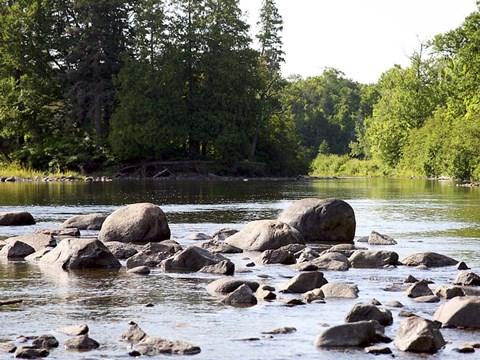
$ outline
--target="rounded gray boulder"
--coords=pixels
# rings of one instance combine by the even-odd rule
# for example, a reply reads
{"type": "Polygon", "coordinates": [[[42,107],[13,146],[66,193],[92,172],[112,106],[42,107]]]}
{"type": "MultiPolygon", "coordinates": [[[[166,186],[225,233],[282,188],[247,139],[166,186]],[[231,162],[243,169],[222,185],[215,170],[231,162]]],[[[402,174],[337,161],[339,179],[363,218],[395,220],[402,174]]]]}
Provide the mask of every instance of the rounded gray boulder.
{"type": "Polygon", "coordinates": [[[356,222],[353,208],[346,202],[339,199],[325,199],[307,198],[295,202],[278,216],[278,220],[286,223],[298,230],[303,236],[306,242],[325,242],[352,243],[354,239],[356,228],[356,222]]]}
{"type": "Polygon", "coordinates": [[[225,243],[244,250],[255,251],[273,250],[291,244],[304,244],[303,236],[295,229],[286,223],[276,220],[258,220],[249,223],[240,231],[229,237],[225,241],[225,243]]]}
{"type": "Polygon", "coordinates": [[[103,242],[117,241],[127,243],[145,244],[151,242],[159,242],[170,238],[170,231],[165,214],[158,206],[148,203],[138,203],[125,206],[116,210],[105,219],[99,234],[98,239],[103,242]]]}

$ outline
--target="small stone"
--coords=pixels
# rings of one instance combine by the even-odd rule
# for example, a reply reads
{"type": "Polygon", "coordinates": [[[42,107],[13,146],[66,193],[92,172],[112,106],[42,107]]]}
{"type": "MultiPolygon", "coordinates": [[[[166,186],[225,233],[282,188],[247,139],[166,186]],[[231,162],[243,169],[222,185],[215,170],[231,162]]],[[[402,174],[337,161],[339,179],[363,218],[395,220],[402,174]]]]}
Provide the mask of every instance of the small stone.
{"type": "Polygon", "coordinates": [[[410,275],[402,282],[407,283],[415,283],[419,281],[419,280],[414,277],[415,276],[410,275]]]}
{"type": "Polygon", "coordinates": [[[70,326],[56,329],[56,331],[62,333],[73,336],[76,336],[88,334],[89,330],[89,328],[86,324],[83,324],[75,326],[70,326]]]}
{"type": "Polygon", "coordinates": [[[289,334],[297,331],[298,330],[294,327],[280,327],[282,328],[278,328],[271,330],[267,331],[263,331],[262,334],[269,334],[273,335],[282,334],[289,334]]]}
{"type": "Polygon", "coordinates": [[[0,343],[0,350],[1,352],[14,353],[16,351],[17,347],[12,343],[0,343]]]}
{"type": "Polygon", "coordinates": [[[401,317],[409,317],[416,316],[416,314],[410,311],[402,310],[400,312],[399,310],[398,316],[401,317]]]}
{"type": "Polygon", "coordinates": [[[440,302],[440,298],[435,295],[430,295],[426,296],[421,296],[414,299],[416,303],[435,303],[440,302]]]}
{"type": "Polygon", "coordinates": [[[415,298],[424,296],[428,296],[433,295],[433,294],[432,290],[428,287],[427,281],[426,283],[424,280],[417,282],[409,287],[406,291],[407,296],[411,298],[415,298]]]}
{"type": "Polygon", "coordinates": [[[43,348],[37,348],[26,346],[17,349],[15,353],[15,358],[34,359],[39,358],[46,357],[49,355],[49,351],[43,348]]]}
{"type": "Polygon", "coordinates": [[[388,306],[396,308],[403,308],[404,306],[403,304],[398,301],[394,300],[393,301],[389,301],[389,302],[385,304],[388,306]]]}
{"type": "Polygon", "coordinates": [[[133,268],[132,268],[128,270],[127,269],[127,273],[137,274],[140,275],[146,275],[150,274],[151,270],[146,266],[138,266],[133,268]]]}
{"type": "Polygon", "coordinates": [[[147,337],[147,335],[136,323],[132,322],[129,324],[132,326],[121,335],[120,340],[123,341],[131,343],[136,343],[147,337]]]}
{"type": "Polygon", "coordinates": [[[254,267],[257,265],[253,262],[250,262],[245,265],[247,267],[254,267]]]}
{"type": "Polygon", "coordinates": [[[475,351],[474,347],[464,344],[463,344],[458,347],[453,349],[455,351],[459,353],[474,353],[475,351]]]}
{"type": "Polygon", "coordinates": [[[289,299],[285,301],[285,304],[288,306],[293,306],[304,305],[306,304],[302,301],[298,299],[289,299]]]}
{"type": "Polygon", "coordinates": [[[80,335],[65,341],[64,345],[66,349],[83,350],[91,350],[96,349],[100,346],[98,342],[90,338],[86,335],[80,335]]]}
{"type": "Polygon", "coordinates": [[[377,355],[386,354],[392,354],[392,350],[388,347],[376,346],[370,346],[365,348],[365,352],[369,354],[377,355]]]}
{"type": "Polygon", "coordinates": [[[35,338],[32,342],[32,346],[37,348],[41,348],[48,349],[56,348],[60,345],[58,341],[53,335],[47,334],[46,335],[42,335],[35,338]]]}
{"type": "Polygon", "coordinates": [[[456,268],[459,270],[467,270],[471,269],[466,265],[466,263],[462,261],[460,262],[456,265],[456,268]]]}

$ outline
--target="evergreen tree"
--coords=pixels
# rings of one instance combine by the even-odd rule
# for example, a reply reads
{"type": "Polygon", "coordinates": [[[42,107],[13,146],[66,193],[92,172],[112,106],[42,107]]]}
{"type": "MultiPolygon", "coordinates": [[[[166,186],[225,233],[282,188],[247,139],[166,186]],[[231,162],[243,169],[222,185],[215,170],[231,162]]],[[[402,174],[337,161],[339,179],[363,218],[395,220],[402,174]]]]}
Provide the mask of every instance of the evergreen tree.
{"type": "Polygon", "coordinates": [[[68,54],[66,61],[69,67],[65,74],[65,93],[68,103],[68,119],[73,129],[80,129],[86,133],[88,137],[94,138],[96,147],[102,147],[105,141],[111,115],[114,109],[114,100],[115,90],[112,78],[119,73],[122,65],[120,56],[126,49],[129,26],[129,5],[126,0],[82,0],[70,3],[68,36],[70,36],[68,54]]]}
{"type": "Polygon", "coordinates": [[[283,20],[277,8],[274,0],[263,0],[260,12],[259,20],[257,24],[260,28],[257,38],[260,46],[259,66],[259,70],[261,85],[258,93],[259,107],[255,130],[252,141],[249,155],[250,159],[254,158],[261,129],[263,128],[263,132],[268,131],[269,126],[268,121],[275,113],[280,111],[282,107],[279,101],[281,89],[285,86],[285,82],[281,75],[281,66],[284,61],[283,44],[281,34],[283,30],[283,20]]]}

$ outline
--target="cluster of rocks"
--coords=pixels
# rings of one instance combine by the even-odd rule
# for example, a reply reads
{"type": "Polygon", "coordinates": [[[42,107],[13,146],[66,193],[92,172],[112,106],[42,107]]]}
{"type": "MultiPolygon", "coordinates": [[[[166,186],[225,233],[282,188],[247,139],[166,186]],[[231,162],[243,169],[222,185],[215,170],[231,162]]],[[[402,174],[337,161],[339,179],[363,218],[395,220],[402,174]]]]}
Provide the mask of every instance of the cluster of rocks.
{"type": "MultiPolygon", "coordinates": [[[[0,351],[10,353],[14,353],[16,358],[25,358],[29,359],[47,357],[51,351],[59,347],[59,342],[55,336],[51,334],[45,334],[37,336],[20,336],[15,341],[23,345],[17,347],[13,342],[5,343],[0,344],[0,351]]],[[[98,342],[89,337],[89,327],[85,324],[81,324],[81,325],[59,328],[54,331],[72,336],[64,342],[64,348],[71,350],[86,351],[96,349],[100,346],[98,342]]]]}
{"type": "MultiPolygon", "coordinates": [[[[135,346],[135,348],[129,352],[130,356],[169,354],[192,355],[202,352],[199,346],[182,341],[173,341],[157,337],[149,337],[136,323],[130,322],[130,328],[120,335],[119,340],[129,343],[131,347],[135,346]]],[[[16,342],[22,344],[21,347],[12,342],[0,344],[0,352],[12,353],[17,358],[23,358],[30,359],[47,357],[53,350],[59,347],[60,343],[54,335],[50,334],[46,334],[38,336],[22,336],[17,338],[16,342]]],[[[83,352],[97,349],[101,346],[97,341],[89,337],[89,327],[85,324],[75,325],[56,329],[56,332],[65,334],[71,336],[69,339],[65,340],[63,345],[65,349],[79,351],[83,352]]]]}
{"type": "MultiPolygon", "coordinates": [[[[225,276],[210,283],[206,290],[227,305],[243,307],[256,305],[260,301],[282,301],[289,306],[322,303],[339,298],[356,299],[360,290],[354,283],[328,282],[323,271],[347,271],[351,268],[395,268],[402,265],[425,269],[435,267],[456,266],[460,271],[453,284],[442,285],[431,291],[429,281],[416,279],[411,276],[399,287],[407,297],[419,302],[436,302],[448,300],[437,309],[433,321],[411,314],[400,323],[395,340],[396,347],[403,351],[435,353],[445,345],[440,327],[480,328],[480,291],[474,287],[480,285],[480,277],[469,270],[466,265],[446,256],[432,252],[413,254],[401,260],[395,251],[367,249],[353,244],[356,222],[353,210],[349,204],[339,199],[303,199],[284,210],[276,220],[260,220],[249,223],[241,230],[223,229],[211,236],[197,233],[188,238],[196,243],[186,247],[172,239],[166,216],[158,206],[147,203],[134,204],[119,208],[110,215],[100,214],[79,215],[66,220],[60,229],[42,229],[33,234],[10,238],[0,242],[0,256],[13,260],[23,259],[35,262],[42,266],[58,266],[65,270],[92,268],[119,269],[124,265],[130,273],[148,275],[153,267],[178,272],[201,272],[225,276]],[[256,252],[257,256],[248,266],[279,264],[288,266],[299,273],[284,283],[277,292],[275,287],[235,277],[235,265],[227,255],[244,252],[256,252]],[[80,238],[80,230],[99,230],[98,238],[80,238]],[[334,245],[320,246],[325,243],[334,245]]],[[[329,327],[319,334],[314,343],[319,347],[365,347],[368,353],[391,353],[389,347],[372,345],[393,341],[384,334],[384,327],[392,325],[393,319],[391,312],[376,301],[369,304],[360,303],[354,306],[345,317],[345,323],[329,327]]],[[[137,346],[133,354],[150,355],[165,353],[193,354],[201,350],[197,347],[186,343],[148,337],[135,323],[121,338],[137,346]]],[[[396,245],[396,240],[373,231],[370,235],[358,241],[371,245],[396,245]]],[[[0,215],[0,224],[19,225],[29,216],[9,213],[0,215]]],[[[397,301],[392,307],[401,307],[397,301]]]]}

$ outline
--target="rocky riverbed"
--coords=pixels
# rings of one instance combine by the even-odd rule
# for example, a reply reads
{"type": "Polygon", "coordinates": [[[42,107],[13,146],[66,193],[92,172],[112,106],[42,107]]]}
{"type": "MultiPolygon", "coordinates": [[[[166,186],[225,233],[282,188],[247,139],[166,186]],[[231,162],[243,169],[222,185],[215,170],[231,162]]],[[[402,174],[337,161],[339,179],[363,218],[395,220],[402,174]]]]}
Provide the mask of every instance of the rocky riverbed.
{"type": "Polygon", "coordinates": [[[285,359],[294,356],[332,358],[367,358],[378,352],[392,353],[398,358],[415,358],[434,353],[454,359],[464,352],[474,352],[480,339],[476,330],[461,329],[480,327],[476,270],[479,264],[473,254],[475,244],[462,244],[466,258],[452,258],[449,240],[435,246],[445,250],[440,253],[412,240],[404,241],[373,232],[366,238],[355,238],[355,216],[352,209],[341,200],[325,203],[308,203],[308,208],[324,210],[313,222],[321,230],[315,237],[320,240],[333,228],[335,237],[345,244],[335,245],[309,241],[305,244],[303,233],[313,234],[312,228],[298,220],[297,202],[278,218],[250,223],[238,232],[233,229],[210,234],[194,234],[173,240],[161,210],[149,204],[135,204],[136,208],[120,208],[101,222],[94,214],[66,221],[62,228],[39,231],[35,234],[6,240],[1,251],[0,270],[2,286],[0,309],[5,318],[0,335],[0,357],[10,358],[22,351],[40,351],[38,355],[53,358],[84,357],[88,348],[88,358],[123,357],[171,353],[198,358],[266,358],[285,359]],[[73,237],[71,223],[80,233],[84,230],[98,231],[98,237],[73,237]],[[86,326],[82,334],[66,333],[63,328],[86,326]],[[45,335],[53,336],[59,343],[45,340],[45,335]],[[462,315],[463,308],[468,308],[468,316],[462,315]]]}

